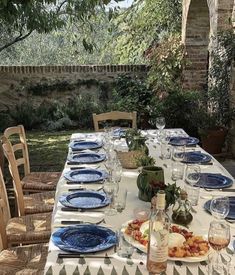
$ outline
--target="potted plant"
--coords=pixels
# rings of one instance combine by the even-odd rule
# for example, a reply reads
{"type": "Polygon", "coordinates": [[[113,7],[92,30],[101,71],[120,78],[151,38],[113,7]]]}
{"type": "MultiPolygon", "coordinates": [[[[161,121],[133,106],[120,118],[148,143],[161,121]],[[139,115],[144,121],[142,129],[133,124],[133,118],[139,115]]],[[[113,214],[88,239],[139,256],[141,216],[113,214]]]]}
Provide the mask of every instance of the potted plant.
{"type": "Polygon", "coordinates": [[[198,111],[198,125],[202,146],[206,151],[212,154],[217,154],[221,153],[223,145],[229,129],[231,121],[234,117],[235,111],[231,106],[230,101],[230,89],[231,69],[231,65],[235,50],[235,39],[234,34],[230,31],[225,31],[218,34],[217,37],[212,39],[212,48],[210,56],[211,57],[208,78],[208,90],[205,94],[202,101],[200,103],[198,111]]]}

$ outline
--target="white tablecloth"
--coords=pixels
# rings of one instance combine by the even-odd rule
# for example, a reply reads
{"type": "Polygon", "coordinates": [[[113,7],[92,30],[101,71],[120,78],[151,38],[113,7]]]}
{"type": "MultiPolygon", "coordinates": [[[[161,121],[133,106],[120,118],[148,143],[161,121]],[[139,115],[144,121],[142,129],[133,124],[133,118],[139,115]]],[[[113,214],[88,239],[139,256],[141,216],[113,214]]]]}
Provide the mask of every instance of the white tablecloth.
{"type": "MultiPolygon", "coordinates": [[[[126,259],[118,257],[112,249],[104,252],[109,255],[113,255],[114,258],[106,259],[89,259],[85,258],[85,261],[80,259],[58,259],[57,255],[60,251],[50,240],[49,247],[49,252],[45,269],[45,274],[84,274],[88,275],[99,274],[112,275],[119,274],[128,275],[136,274],[134,275],[149,274],[145,266],[146,256],[137,252],[133,254],[132,259],[126,259]]],[[[113,231],[118,230],[123,223],[134,218],[133,211],[136,207],[150,207],[150,203],[144,202],[138,199],[138,189],[136,184],[136,180],[139,173],[138,169],[128,170],[124,169],[122,179],[120,184],[120,188],[124,187],[128,189],[126,209],[122,212],[114,216],[105,216],[105,224],[100,225],[110,227],[113,231]]],[[[66,184],[66,180],[62,176],[58,183],[56,193],[56,201],[53,213],[52,231],[57,230],[61,220],[76,219],[88,221],[97,221],[103,218],[102,213],[88,213],[64,212],[60,211],[61,205],[58,201],[59,194],[67,193],[69,188],[77,188],[78,184],[70,185],[66,184]]],[[[211,215],[204,211],[203,204],[214,195],[218,195],[222,193],[218,191],[208,192],[201,189],[199,204],[193,208],[197,211],[190,226],[190,230],[206,236],[212,219],[211,215]]],[[[192,263],[187,263],[171,261],[169,259],[167,269],[167,275],[182,275],[184,274],[189,275],[193,274],[198,275],[208,274],[206,262],[192,263]]],[[[164,170],[165,183],[173,183],[171,179],[171,160],[163,160],[159,158],[160,154],[160,146],[154,138],[155,131],[149,130],[150,137],[147,143],[149,148],[150,153],[156,160],[156,166],[161,166],[164,170]]],[[[233,178],[223,166],[212,157],[213,165],[201,165],[202,172],[213,172],[220,173],[233,178]]],[[[101,134],[78,134],[72,134],[71,140],[82,138],[94,139],[101,138],[101,134]]],[[[168,130],[171,135],[185,135],[184,131],[179,129],[168,130]]],[[[235,224],[230,224],[231,230],[231,242],[229,247],[232,249],[233,235],[235,235],[235,224]]],[[[123,149],[125,144],[124,139],[115,141],[115,146],[123,149]]],[[[188,151],[197,150],[203,151],[199,146],[191,148],[187,148],[188,151]]],[[[89,184],[89,188],[96,189],[100,186],[96,184],[89,184]]],[[[232,257],[232,274],[235,273],[234,257],[232,257]]],[[[104,164],[100,163],[92,166],[104,168],[104,164]]],[[[177,184],[182,185],[184,181],[178,181],[177,184]]],[[[223,195],[232,195],[232,193],[227,193],[223,192],[223,195]]],[[[68,169],[69,165],[65,165],[65,169],[68,169]]],[[[105,255],[101,252],[97,254],[105,255]]]]}

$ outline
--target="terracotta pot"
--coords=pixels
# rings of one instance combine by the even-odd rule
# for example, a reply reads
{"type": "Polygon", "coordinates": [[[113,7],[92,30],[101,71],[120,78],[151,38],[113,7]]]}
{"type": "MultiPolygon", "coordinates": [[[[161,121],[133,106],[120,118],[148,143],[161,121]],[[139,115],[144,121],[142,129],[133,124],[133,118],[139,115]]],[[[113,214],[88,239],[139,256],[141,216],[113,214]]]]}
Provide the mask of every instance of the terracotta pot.
{"type": "Polygon", "coordinates": [[[212,129],[208,129],[201,137],[202,148],[211,154],[219,154],[222,152],[222,148],[225,141],[225,139],[227,135],[227,129],[223,127],[217,127],[219,128],[212,129]]]}

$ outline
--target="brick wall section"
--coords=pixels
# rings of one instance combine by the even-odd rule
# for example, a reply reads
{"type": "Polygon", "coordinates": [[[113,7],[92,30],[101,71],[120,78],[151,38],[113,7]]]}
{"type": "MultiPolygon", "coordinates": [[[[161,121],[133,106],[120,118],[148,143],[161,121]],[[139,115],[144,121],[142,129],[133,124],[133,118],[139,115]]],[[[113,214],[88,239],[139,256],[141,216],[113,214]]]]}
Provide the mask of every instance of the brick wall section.
{"type": "Polygon", "coordinates": [[[203,90],[207,82],[208,47],[209,39],[208,41],[210,25],[209,18],[209,11],[206,0],[184,0],[183,4],[184,12],[183,20],[182,37],[186,50],[186,65],[183,71],[183,88],[190,89],[203,90]]]}
{"type": "Polygon", "coordinates": [[[112,84],[119,75],[128,75],[132,77],[137,76],[145,78],[148,70],[148,67],[144,65],[75,65],[71,66],[0,66],[0,111],[7,110],[7,105],[9,108],[13,108],[18,104],[25,100],[29,100],[28,88],[34,86],[43,85],[47,85],[49,86],[61,83],[69,83],[73,85],[80,81],[87,81],[94,80],[92,84],[88,85],[84,84],[78,85],[75,89],[71,90],[68,89],[61,91],[54,90],[45,92],[45,95],[40,96],[30,95],[30,99],[35,106],[39,104],[44,100],[50,100],[65,101],[74,96],[86,93],[92,94],[96,96],[100,90],[99,85],[94,82],[105,83],[109,86],[108,92],[110,93],[112,89],[112,84]]]}
{"type": "Polygon", "coordinates": [[[37,74],[60,73],[102,73],[106,72],[111,73],[109,72],[114,73],[139,72],[147,72],[148,68],[146,65],[75,65],[69,65],[65,66],[0,66],[0,73],[24,74],[37,74]]]}

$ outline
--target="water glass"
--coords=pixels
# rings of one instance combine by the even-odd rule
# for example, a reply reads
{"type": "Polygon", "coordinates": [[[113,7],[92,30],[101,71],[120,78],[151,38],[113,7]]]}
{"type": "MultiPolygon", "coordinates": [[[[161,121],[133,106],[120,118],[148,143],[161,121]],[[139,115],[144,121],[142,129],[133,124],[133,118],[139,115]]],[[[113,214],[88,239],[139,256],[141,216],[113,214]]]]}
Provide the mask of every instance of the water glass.
{"type": "Polygon", "coordinates": [[[173,146],[172,159],[175,161],[183,161],[185,156],[185,146],[175,146],[174,148],[173,146]]]}
{"type": "Polygon", "coordinates": [[[222,260],[217,263],[217,255],[213,253],[212,253],[208,255],[207,265],[208,263],[208,275],[229,275],[233,273],[230,273],[231,262],[231,258],[228,254],[222,253],[221,252],[220,256],[222,260]]]}
{"type": "Polygon", "coordinates": [[[125,208],[126,206],[127,190],[128,189],[123,188],[119,188],[119,190],[115,198],[115,202],[114,203],[115,207],[118,212],[122,212],[125,208]]]}
{"type": "Polygon", "coordinates": [[[200,179],[201,171],[201,169],[199,165],[193,164],[188,164],[186,167],[185,178],[186,182],[191,185],[193,186],[197,184],[200,179]]]}
{"type": "Polygon", "coordinates": [[[181,179],[183,179],[184,173],[184,164],[179,162],[172,162],[172,180],[175,181],[181,179]]]}
{"type": "Polygon", "coordinates": [[[210,205],[210,211],[213,217],[215,217],[217,219],[224,219],[228,215],[230,208],[229,198],[227,197],[217,197],[213,199],[212,198],[210,205]]]}
{"type": "Polygon", "coordinates": [[[116,183],[114,183],[108,176],[107,180],[106,178],[103,185],[103,189],[109,199],[110,199],[110,203],[109,208],[105,210],[105,214],[111,216],[117,214],[117,211],[113,206],[115,188],[116,188],[116,183]]]}
{"type": "Polygon", "coordinates": [[[125,228],[121,227],[117,233],[118,237],[117,254],[119,256],[125,258],[130,258],[132,255],[134,251],[134,247],[129,243],[125,240],[124,234],[125,228]]]}
{"type": "Polygon", "coordinates": [[[200,191],[200,187],[188,185],[185,185],[185,189],[187,193],[188,197],[187,197],[190,202],[192,206],[194,206],[198,205],[200,191]]]}
{"type": "Polygon", "coordinates": [[[166,159],[170,159],[171,157],[171,145],[161,143],[161,157],[163,160],[166,159]]]}

